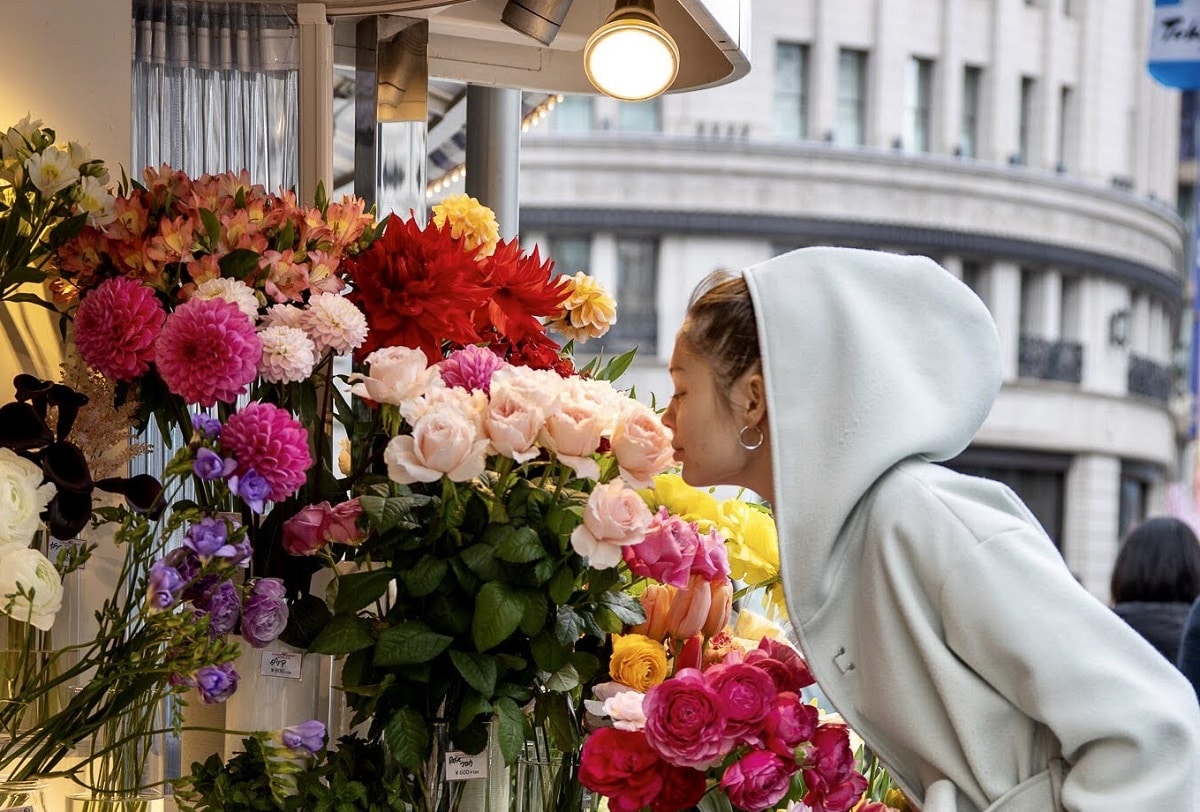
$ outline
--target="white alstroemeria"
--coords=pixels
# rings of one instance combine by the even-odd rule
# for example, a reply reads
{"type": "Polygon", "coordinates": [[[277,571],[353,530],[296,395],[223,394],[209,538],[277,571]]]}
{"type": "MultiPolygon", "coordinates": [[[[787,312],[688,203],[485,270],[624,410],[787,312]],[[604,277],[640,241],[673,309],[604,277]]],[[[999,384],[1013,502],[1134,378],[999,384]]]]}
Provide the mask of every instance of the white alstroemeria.
{"type": "Polygon", "coordinates": [[[0,610],[16,620],[29,623],[40,630],[47,631],[53,626],[55,616],[61,605],[63,590],[60,576],[48,558],[39,551],[32,549],[17,549],[0,556],[0,610]]]}
{"type": "Polygon", "coordinates": [[[81,210],[88,213],[87,221],[89,225],[99,227],[109,224],[116,219],[115,199],[104,184],[95,178],[86,176],[81,179],[78,203],[81,210]]]}
{"type": "Polygon", "coordinates": [[[30,144],[39,132],[44,123],[39,119],[32,119],[31,115],[28,114],[8,130],[0,141],[0,155],[5,158],[17,158],[30,153],[30,144]]]}
{"type": "Polygon", "coordinates": [[[80,177],[78,169],[72,166],[68,152],[52,146],[40,154],[35,154],[27,158],[24,165],[34,185],[45,195],[54,195],[77,181],[80,177]]]}

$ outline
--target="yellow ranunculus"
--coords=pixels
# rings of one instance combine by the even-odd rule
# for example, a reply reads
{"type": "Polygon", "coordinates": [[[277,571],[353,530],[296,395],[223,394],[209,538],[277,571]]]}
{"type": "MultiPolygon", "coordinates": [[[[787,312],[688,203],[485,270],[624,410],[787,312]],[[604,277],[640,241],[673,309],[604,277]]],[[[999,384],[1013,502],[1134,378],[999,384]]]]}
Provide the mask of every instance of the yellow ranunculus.
{"type": "Polygon", "coordinates": [[[732,577],[751,586],[759,585],[778,577],[780,569],[777,532],[772,517],[765,512],[745,502],[738,500],[727,500],[720,505],[719,525],[727,540],[726,545],[732,577]]]}
{"type": "Polygon", "coordinates": [[[662,643],[638,634],[613,635],[613,650],[609,664],[609,672],[612,679],[634,690],[644,693],[654,686],[664,681],[668,672],[666,650],[662,643]]]}
{"type": "Polygon", "coordinates": [[[718,520],[718,505],[716,500],[711,494],[688,485],[678,474],[660,474],[654,478],[653,500],[657,503],[650,506],[652,510],[661,505],[666,506],[671,513],[679,516],[685,521],[699,523],[700,533],[707,533],[718,520]]]}
{"type": "Polygon", "coordinates": [[[432,207],[433,222],[440,229],[449,221],[451,228],[451,237],[462,239],[464,248],[469,252],[477,248],[476,257],[481,259],[492,255],[499,240],[499,231],[494,212],[476,199],[465,194],[448,196],[440,203],[432,207]]]}
{"type": "Polygon", "coordinates": [[[733,630],[734,636],[752,641],[756,645],[764,638],[770,638],[782,641],[787,640],[782,627],[762,615],[747,609],[742,609],[738,614],[733,630]]]}

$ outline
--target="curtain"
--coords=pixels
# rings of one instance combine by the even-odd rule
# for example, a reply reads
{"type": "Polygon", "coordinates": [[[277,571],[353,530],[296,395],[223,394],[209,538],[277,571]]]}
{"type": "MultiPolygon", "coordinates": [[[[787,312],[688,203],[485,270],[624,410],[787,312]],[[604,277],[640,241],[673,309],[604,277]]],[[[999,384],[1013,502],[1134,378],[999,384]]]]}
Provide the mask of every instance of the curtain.
{"type": "Polygon", "coordinates": [[[166,163],[191,175],[248,169],[252,181],[263,184],[269,191],[294,187],[298,174],[298,28],[290,8],[254,2],[205,2],[201,0],[133,0],[133,176],[140,176],[141,167],[166,163]]]}

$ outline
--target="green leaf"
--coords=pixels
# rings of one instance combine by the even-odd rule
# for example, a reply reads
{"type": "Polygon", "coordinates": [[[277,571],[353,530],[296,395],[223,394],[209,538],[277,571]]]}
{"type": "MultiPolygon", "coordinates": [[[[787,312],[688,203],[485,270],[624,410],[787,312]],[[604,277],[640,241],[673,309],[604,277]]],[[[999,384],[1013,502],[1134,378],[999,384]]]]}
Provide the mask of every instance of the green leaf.
{"type": "Polygon", "coordinates": [[[445,578],[449,567],[448,562],[430,555],[425,555],[417,563],[404,577],[407,588],[410,594],[415,597],[424,597],[434,592],[445,578]]]}
{"type": "Polygon", "coordinates": [[[399,765],[408,769],[415,770],[421,767],[428,753],[430,745],[429,733],[425,722],[417,712],[409,708],[400,708],[393,713],[384,730],[384,739],[393,757],[399,765]]]}
{"type": "Polygon", "coordinates": [[[355,573],[337,577],[337,594],[334,611],[339,614],[356,612],[381,597],[387,591],[388,585],[395,579],[395,573],[389,569],[381,569],[355,573]]]}
{"type": "Polygon", "coordinates": [[[611,591],[600,596],[600,603],[610,611],[623,623],[629,625],[636,625],[642,623],[646,620],[645,613],[639,601],[626,593],[617,591],[611,591]]]}
{"type": "Polygon", "coordinates": [[[530,637],[540,632],[545,625],[549,609],[549,601],[543,592],[531,589],[526,589],[519,592],[525,603],[524,611],[520,626],[522,632],[530,637]]]}
{"type": "Polygon", "coordinates": [[[555,672],[566,663],[566,648],[556,640],[552,634],[542,633],[532,639],[530,645],[535,663],[540,670],[550,673],[555,672]]]}
{"type": "Polygon", "coordinates": [[[563,694],[543,694],[538,697],[537,710],[540,717],[545,720],[554,747],[562,752],[579,752],[579,737],[573,719],[567,696],[563,694]]]}
{"type": "Polygon", "coordinates": [[[527,563],[541,559],[546,556],[546,552],[536,531],[526,525],[521,527],[510,528],[510,532],[496,545],[495,554],[498,559],[512,563],[527,563]]]}
{"type": "Polygon", "coordinates": [[[453,635],[465,634],[471,627],[472,612],[471,608],[444,594],[437,594],[431,599],[425,618],[434,629],[442,633],[453,635]]]}
{"type": "Polygon", "coordinates": [[[291,605],[287,625],[280,637],[281,641],[307,650],[333,616],[323,600],[312,595],[304,595],[291,605]]]}
{"type": "Polygon", "coordinates": [[[575,668],[572,664],[568,663],[551,675],[545,684],[546,689],[551,692],[564,693],[570,691],[579,686],[580,682],[580,676],[575,668]]]}
{"type": "Polygon", "coordinates": [[[199,208],[200,217],[208,239],[208,246],[210,250],[214,250],[220,241],[221,232],[221,228],[219,220],[213,212],[205,208],[199,208]]]}
{"type": "Polygon", "coordinates": [[[352,615],[335,615],[324,627],[309,647],[310,652],[319,654],[340,655],[347,654],[368,647],[374,642],[369,620],[352,615]]]}
{"type": "Polygon", "coordinates": [[[584,632],[584,621],[576,611],[570,606],[559,606],[556,616],[554,631],[554,635],[558,642],[564,646],[572,646],[577,642],[584,632]]]}
{"type": "Polygon", "coordinates": [[[545,526],[552,532],[560,536],[569,536],[573,531],[581,523],[583,510],[582,506],[571,506],[556,504],[548,512],[545,519],[545,526]]]}
{"type": "Polygon", "coordinates": [[[51,248],[57,248],[80,234],[87,222],[88,212],[85,211],[64,220],[53,228],[48,240],[51,248]]]}
{"type": "Polygon", "coordinates": [[[242,280],[258,268],[259,254],[251,249],[235,249],[227,254],[218,261],[222,276],[242,280]]]}
{"type": "Polygon", "coordinates": [[[718,789],[715,788],[705,796],[701,800],[697,805],[697,809],[701,812],[734,812],[731,802],[727,796],[718,789]]]}
{"type": "Polygon", "coordinates": [[[632,362],[637,351],[637,347],[609,360],[606,366],[594,376],[597,379],[602,380],[613,381],[620,377],[628,368],[632,362]]]}
{"type": "Polygon", "coordinates": [[[449,650],[449,656],[455,667],[466,682],[484,697],[491,697],[495,690],[497,675],[497,663],[495,658],[481,654],[449,650]]]}
{"type": "Polygon", "coordinates": [[[549,594],[554,603],[561,605],[569,602],[575,586],[575,575],[569,565],[564,564],[553,575],[549,583],[549,594]]]}
{"type": "Polygon", "coordinates": [[[405,500],[401,497],[392,497],[384,498],[376,496],[362,496],[359,501],[371,524],[380,533],[385,533],[407,519],[411,514],[405,500]]]}
{"type": "Polygon", "coordinates": [[[494,705],[499,720],[498,735],[501,751],[507,764],[514,764],[521,753],[525,740],[525,726],[524,717],[514,700],[506,698],[501,698],[494,705]]]}
{"type": "Polygon", "coordinates": [[[474,574],[484,581],[495,581],[503,576],[503,572],[496,561],[494,549],[490,545],[481,542],[470,546],[460,552],[460,558],[474,574]]]}
{"type": "Polygon", "coordinates": [[[380,634],[375,651],[374,664],[378,666],[396,666],[426,663],[448,648],[453,641],[452,637],[436,633],[424,623],[415,621],[402,623],[387,629],[380,634]]]}
{"type": "Polygon", "coordinates": [[[472,633],[478,651],[487,651],[511,636],[518,628],[524,615],[525,603],[523,599],[506,585],[499,582],[493,581],[483,585],[478,594],[472,624],[472,633]]]}
{"type": "Polygon", "coordinates": [[[492,703],[474,691],[467,691],[459,710],[457,722],[457,729],[462,730],[472,723],[478,715],[490,713],[493,709],[492,703]]]}
{"type": "Polygon", "coordinates": [[[606,605],[597,605],[593,613],[594,622],[605,632],[614,634],[619,633],[623,630],[624,625],[620,618],[606,605]]]}
{"type": "Polygon", "coordinates": [[[569,661],[578,673],[581,682],[586,682],[592,679],[598,671],[600,666],[599,658],[592,654],[585,652],[574,652],[569,655],[569,661]]]}

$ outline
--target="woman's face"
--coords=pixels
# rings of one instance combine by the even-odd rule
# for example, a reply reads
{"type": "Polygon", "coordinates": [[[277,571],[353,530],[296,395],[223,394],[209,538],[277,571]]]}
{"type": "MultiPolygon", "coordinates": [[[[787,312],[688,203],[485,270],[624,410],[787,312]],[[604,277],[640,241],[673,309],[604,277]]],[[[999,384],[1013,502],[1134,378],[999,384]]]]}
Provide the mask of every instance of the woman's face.
{"type": "Polygon", "coordinates": [[[675,392],[662,416],[663,423],[672,430],[676,459],[682,465],[682,478],[693,487],[706,487],[724,484],[748,486],[744,476],[748,455],[738,442],[739,425],[731,407],[717,383],[707,360],[689,351],[678,339],[669,366],[675,392]]]}

